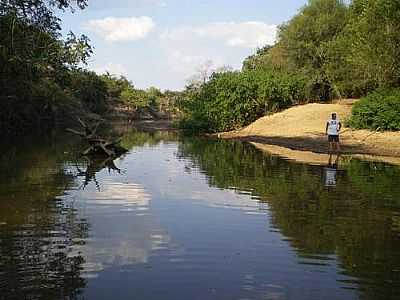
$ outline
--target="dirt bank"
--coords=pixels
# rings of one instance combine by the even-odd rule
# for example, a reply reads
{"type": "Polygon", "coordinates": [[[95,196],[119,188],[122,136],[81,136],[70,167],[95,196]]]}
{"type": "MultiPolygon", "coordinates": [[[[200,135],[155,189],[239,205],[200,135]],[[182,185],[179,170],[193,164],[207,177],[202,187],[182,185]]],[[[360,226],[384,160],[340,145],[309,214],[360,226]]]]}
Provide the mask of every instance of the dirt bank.
{"type": "MultiPolygon", "coordinates": [[[[261,118],[248,126],[240,130],[217,134],[220,138],[245,140],[253,143],[278,146],[295,150],[326,154],[328,152],[327,141],[325,134],[325,125],[332,112],[336,112],[342,122],[350,116],[351,110],[354,100],[343,100],[333,104],[310,104],[293,107],[282,112],[261,118]]],[[[344,127],[341,133],[342,152],[345,154],[374,155],[394,157],[400,157],[400,132],[375,132],[367,130],[354,130],[344,127]]]]}

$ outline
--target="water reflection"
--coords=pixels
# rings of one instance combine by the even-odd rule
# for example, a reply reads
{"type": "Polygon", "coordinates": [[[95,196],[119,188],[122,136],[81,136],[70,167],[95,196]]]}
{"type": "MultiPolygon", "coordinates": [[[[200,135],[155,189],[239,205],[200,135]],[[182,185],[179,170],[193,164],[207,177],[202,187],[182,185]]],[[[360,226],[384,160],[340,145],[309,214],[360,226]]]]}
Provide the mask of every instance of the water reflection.
{"type": "Polygon", "coordinates": [[[30,142],[28,147],[15,148],[10,147],[4,152],[0,160],[1,173],[0,180],[0,299],[77,299],[87,282],[80,275],[80,268],[85,259],[79,254],[72,256],[68,254],[72,246],[77,243],[84,243],[88,233],[88,224],[85,218],[78,218],[74,205],[67,205],[56,198],[63,194],[64,190],[73,185],[73,177],[65,173],[62,167],[58,162],[63,159],[65,155],[64,151],[69,148],[69,144],[64,143],[63,151],[59,152],[57,146],[63,145],[60,141],[53,143],[48,140],[45,147],[38,143],[30,142]]]}
{"type": "Polygon", "coordinates": [[[333,153],[329,154],[329,159],[327,165],[324,169],[325,186],[328,187],[335,187],[337,183],[337,172],[340,154],[339,156],[339,153],[333,161],[333,153]]]}
{"type": "Polygon", "coordinates": [[[250,146],[235,142],[217,141],[201,141],[193,139],[181,143],[179,156],[191,158],[207,175],[209,184],[221,188],[229,188],[233,186],[237,189],[251,190],[270,206],[272,223],[298,253],[300,263],[323,264],[333,259],[337,259],[343,269],[343,274],[351,277],[341,281],[344,287],[357,289],[364,299],[396,299],[400,293],[400,235],[398,229],[398,223],[400,207],[400,187],[398,183],[400,176],[400,169],[379,163],[365,162],[353,159],[343,159],[342,164],[343,172],[337,172],[337,158],[328,162],[328,167],[324,168],[286,161],[279,158],[261,153],[250,146]],[[336,189],[324,189],[327,183],[336,189]]]}
{"type": "Polygon", "coordinates": [[[127,155],[114,160],[77,157],[80,145],[66,139],[52,140],[11,149],[0,160],[2,171],[0,175],[0,299],[109,299],[117,296],[122,299],[338,299],[397,299],[400,292],[400,168],[333,155],[324,167],[293,162],[260,152],[250,145],[236,142],[189,138],[177,139],[176,135],[168,133],[146,133],[128,130],[121,143],[131,151],[127,155]]]}
{"type": "Polygon", "coordinates": [[[97,189],[100,190],[100,185],[96,178],[96,173],[97,173],[104,169],[108,169],[108,172],[115,171],[118,173],[121,173],[121,169],[116,166],[114,162],[117,157],[101,156],[82,156],[86,161],[86,165],[84,164],[80,166],[76,162],[75,166],[77,171],[74,176],[79,178],[80,177],[84,178],[83,182],[80,188],[84,189],[92,180],[96,185],[97,189]],[[87,170],[82,170],[81,168],[85,168],[87,170]]]}
{"type": "Polygon", "coordinates": [[[85,262],[82,266],[82,276],[86,278],[94,278],[108,268],[115,268],[138,264],[145,264],[153,251],[166,248],[169,241],[169,236],[148,211],[150,206],[151,196],[142,185],[131,182],[119,182],[122,178],[117,177],[109,178],[103,172],[99,176],[103,188],[99,192],[92,184],[84,191],[80,189],[69,193],[68,198],[79,199],[80,211],[85,211],[90,221],[92,230],[96,237],[82,247],[76,247],[75,251],[81,253],[85,258],[85,262]]]}
{"type": "Polygon", "coordinates": [[[91,279],[98,277],[101,273],[109,269],[118,268],[139,264],[146,264],[152,252],[161,249],[167,248],[169,241],[169,236],[149,212],[152,196],[142,184],[136,183],[117,167],[122,161],[118,159],[112,162],[113,169],[102,163],[98,165],[102,167],[86,168],[94,171],[89,173],[97,176],[90,186],[86,176],[77,180],[83,181],[85,189],[70,190],[64,201],[71,199],[78,199],[76,203],[79,207],[79,211],[84,213],[89,219],[94,236],[84,246],[80,245],[73,248],[73,253],[80,253],[85,259],[85,263],[81,267],[81,277],[91,279]],[[117,171],[110,173],[110,169],[117,171]]]}
{"type": "MultiPolygon", "coordinates": [[[[77,140],[40,137],[29,140],[4,152],[0,160],[1,169],[0,182],[0,299],[80,299],[88,281],[107,268],[146,263],[151,252],[166,249],[169,242],[169,237],[165,230],[147,213],[151,196],[145,189],[143,185],[132,182],[121,182],[123,174],[117,162],[123,159],[94,156],[79,157],[82,146],[77,140]]],[[[143,134],[133,131],[126,135],[123,142],[132,148],[159,144],[168,134],[143,134]]]]}

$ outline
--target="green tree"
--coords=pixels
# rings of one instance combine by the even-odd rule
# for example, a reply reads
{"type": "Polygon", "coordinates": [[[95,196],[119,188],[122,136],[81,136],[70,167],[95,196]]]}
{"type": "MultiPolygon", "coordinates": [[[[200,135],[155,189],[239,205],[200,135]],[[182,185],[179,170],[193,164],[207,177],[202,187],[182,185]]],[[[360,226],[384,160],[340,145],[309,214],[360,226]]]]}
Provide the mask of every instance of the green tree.
{"type": "Polygon", "coordinates": [[[149,105],[150,101],[146,91],[138,89],[134,89],[133,87],[130,87],[122,91],[121,95],[121,99],[125,105],[126,104],[129,107],[135,111],[141,108],[147,107],[149,105]]]}
{"type": "Polygon", "coordinates": [[[337,96],[335,84],[326,69],[328,58],[329,43],[333,40],[341,33],[347,22],[348,18],[348,7],[342,0],[309,0],[308,4],[302,8],[298,14],[288,22],[279,27],[277,46],[281,48],[287,60],[287,65],[296,70],[302,72],[310,77],[310,98],[325,100],[337,96]]]}
{"type": "Polygon", "coordinates": [[[107,86],[105,82],[95,73],[90,71],[82,70],[71,71],[71,82],[70,87],[72,90],[75,97],[80,100],[84,107],[91,111],[98,113],[104,112],[107,108],[107,86]]]}
{"type": "Polygon", "coordinates": [[[154,87],[151,87],[146,90],[146,91],[149,103],[151,106],[156,107],[160,104],[160,100],[163,96],[163,94],[158,88],[154,87]]]}
{"type": "Polygon", "coordinates": [[[105,82],[106,86],[107,86],[108,96],[111,100],[119,100],[123,91],[133,86],[132,82],[127,79],[127,78],[123,76],[117,77],[107,72],[106,74],[101,75],[101,79],[105,82]]]}
{"type": "Polygon", "coordinates": [[[304,91],[305,87],[305,81],[302,76],[279,73],[261,71],[257,71],[232,72],[214,73],[209,80],[203,84],[197,89],[189,86],[185,95],[184,100],[180,102],[181,109],[185,112],[185,116],[181,123],[181,127],[186,128],[191,127],[196,130],[212,132],[230,130],[239,128],[248,124],[260,117],[268,113],[276,111],[304,101],[305,97],[304,91]]]}
{"type": "Polygon", "coordinates": [[[396,0],[354,0],[352,6],[352,17],[346,33],[350,36],[353,43],[348,61],[353,67],[356,72],[356,78],[365,82],[365,90],[370,91],[376,87],[400,86],[400,64],[399,60],[400,52],[400,1],[396,0]]]}
{"type": "Polygon", "coordinates": [[[69,70],[75,67],[80,63],[85,61],[92,51],[86,36],[77,37],[71,32],[64,41],[60,35],[60,20],[56,15],[55,9],[63,10],[75,7],[83,8],[87,5],[85,0],[71,1],[67,0],[43,1],[37,0],[33,1],[15,1],[9,0],[0,2],[0,99],[2,107],[0,114],[0,130],[4,133],[8,131],[18,131],[23,128],[31,128],[31,124],[39,124],[44,120],[50,120],[56,118],[54,113],[56,106],[61,106],[64,101],[70,102],[70,92],[65,91],[64,81],[69,70]],[[57,99],[44,89],[45,86],[51,87],[51,90],[61,97],[57,99]]]}

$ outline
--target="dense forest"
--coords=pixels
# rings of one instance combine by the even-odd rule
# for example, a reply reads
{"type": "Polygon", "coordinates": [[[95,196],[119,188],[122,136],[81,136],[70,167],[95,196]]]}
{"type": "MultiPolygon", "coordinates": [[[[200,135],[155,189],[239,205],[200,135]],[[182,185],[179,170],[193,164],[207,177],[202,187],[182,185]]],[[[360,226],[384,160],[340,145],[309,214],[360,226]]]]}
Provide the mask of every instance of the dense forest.
{"type": "Polygon", "coordinates": [[[289,21],[279,26],[276,44],[272,46],[265,46],[244,61],[242,71],[214,72],[204,83],[197,87],[189,86],[186,90],[181,105],[187,116],[180,124],[184,128],[199,131],[216,131],[236,129],[250,123],[263,115],[294,105],[314,101],[327,101],[340,98],[360,98],[377,91],[356,104],[349,124],[356,128],[400,130],[400,98],[397,89],[400,85],[400,0],[355,0],[351,1],[333,0],[311,0],[289,21]]]}
{"type": "Polygon", "coordinates": [[[107,74],[99,75],[84,68],[89,57],[94,53],[88,37],[84,35],[78,36],[71,32],[65,38],[61,34],[61,21],[57,16],[57,11],[64,11],[68,10],[72,13],[78,9],[86,9],[88,0],[1,0],[0,5],[0,99],[1,103],[0,118],[0,131],[3,136],[21,134],[36,128],[42,129],[59,122],[63,122],[71,119],[78,114],[96,113],[105,115],[112,108],[121,106],[133,113],[138,112],[145,108],[155,112],[175,101],[176,93],[168,91],[162,92],[156,88],[150,88],[146,90],[137,89],[128,79],[107,74]]]}

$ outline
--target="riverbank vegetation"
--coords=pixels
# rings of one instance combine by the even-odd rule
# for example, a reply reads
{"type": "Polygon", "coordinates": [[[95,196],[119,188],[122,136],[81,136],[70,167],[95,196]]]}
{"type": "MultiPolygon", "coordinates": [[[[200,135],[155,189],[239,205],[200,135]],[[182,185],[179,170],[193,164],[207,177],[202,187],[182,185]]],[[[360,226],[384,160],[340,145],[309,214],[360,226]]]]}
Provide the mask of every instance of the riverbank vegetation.
{"type": "Polygon", "coordinates": [[[58,11],[85,9],[87,5],[87,0],[71,0],[39,1],[28,0],[20,1],[9,0],[0,2],[0,99],[1,103],[0,118],[0,131],[2,136],[15,135],[30,131],[34,128],[40,128],[52,126],[56,123],[71,119],[75,116],[90,113],[95,113],[105,115],[111,110],[120,105],[133,114],[142,109],[146,109],[156,112],[161,109],[165,111],[175,100],[176,95],[172,92],[162,92],[155,88],[144,90],[137,89],[130,81],[123,77],[116,77],[109,74],[99,75],[83,68],[93,51],[88,37],[84,35],[78,36],[71,32],[65,38],[61,34],[61,21],[57,16],[58,11]]]}
{"type": "MultiPolygon", "coordinates": [[[[250,123],[260,116],[306,101],[323,102],[339,98],[354,98],[366,96],[377,89],[389,88],[385,95],[391,99],[380,101],[378,105],[391,106],[400,102],[399,93],[395,89],[400,87],[400,62],[398,58],[400,54],[400,2],[391,0],[355,0],[351,1],[331,0],[311,0],[289,21],[279,26],[276,44],[272,46],[266,46],[244,60],[241,72],[229,72],[215,73],[197,88],[188,87],[181,103],[182,109],[185,113],[185,117],[181,123],[181,127],[192,130],[212,132],[236,129],[250,123]]],[[[355,106],[353,121],[350,124],[358,128],[373,128],[378,126],[383,129],[398,129],[392,125],[383,126],[382,122],[386,124],[397,123],[395,114],[384,113],[377,117],[386,119],[377,125],[371,125],[366,114],[360,113],[363,103],[355,106]]],[[[363,100],[362,103],[375,101],[377,96],[370,96],[369,100],[363,100]]]]}
{"type": "Polygon", "coordinates": [[[352,115],[348,122],[351,127],[360,129],[365,128],[373,130],[400,130],[400,89],[395,89],[391,90],[385,89],[383,90],[378,90],[361,99],[359,102],[355,103],[354,107],[352,111],[352,115]]]}
{"type": "Polygon", "coordinates": [[[398,110],[400,81],[400,2],[392,0],[311,0],[289,21],[279,26],[276,43],[259,49],[255,53],[244,60],[242,70],[234,71],[226,67],[209,74],[204,73],[200,80],[190,82],[183,92],[161,91],[154,87],[145,90],[136,88],[127,78],[107,74],[99,75],[83,68],[93,52],[88,36],[71,33],[61,36],[61,21],[58,16],[59,11],[86,9],[87,0],[26,0],[20,1],[9,0],[0,2],[0,135],[14,135],[66,121],[77,115],[93,113],[108,117],[112,116],[133,118],[167,118],[179,115],[179,127],[195,132],[210,132],[225,131],[240,128],[265,115],[299,104],[310,102],[325,102],[339,98],[359,98],[372,94],[355,105],[353,115],[348,124],[356,128],[399,130],[398,110]],[[372,117],[376,110],[384,111],[372,117]]]}
{"type": "Polygon", "coordinates": [[[241,127],[257,119],[270,111],[286,108],[305,101],[306,97],[305,89],[306,81],[304,77],[294,74],[252,71],[240,72],[238,71],[234,72],[231,71],[222,73],[214,73],[207,82],[197,89],[188,90],[184,99],[180,104],[182,109],[186,114],[180,124],[183,128],[204,131],[222,131],[231,129],[241,127]]]}

